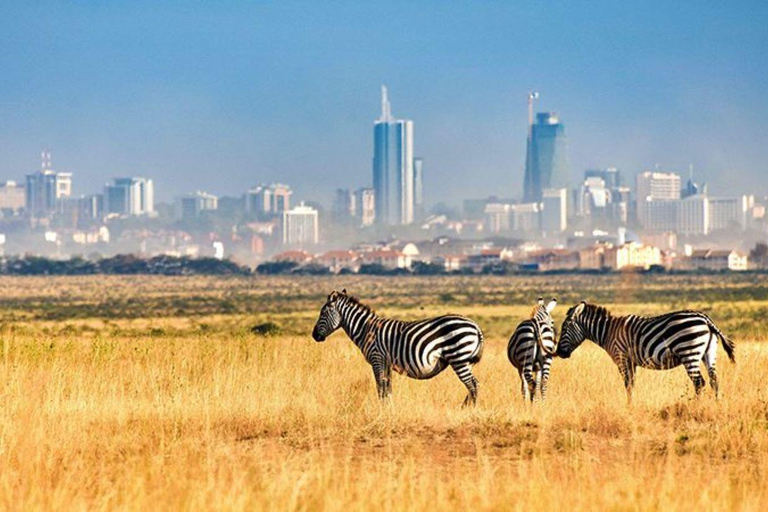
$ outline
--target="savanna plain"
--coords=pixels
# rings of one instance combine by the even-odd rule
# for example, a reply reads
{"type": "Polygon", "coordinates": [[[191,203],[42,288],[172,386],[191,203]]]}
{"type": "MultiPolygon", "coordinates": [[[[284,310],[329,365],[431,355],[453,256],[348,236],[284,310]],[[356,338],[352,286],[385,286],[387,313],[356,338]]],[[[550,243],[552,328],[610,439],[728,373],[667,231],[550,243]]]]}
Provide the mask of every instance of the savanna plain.
{"type": "Polygon", "coordinates": [[[757,274],[693,276],[629,275],[498,277],[184,277],[0,277],[0,507],[4,509],[131,510],[353,510],[538,509],[654,510],[659,509],[766,510],[768,489],[768,276],[757,274]],[[559,326],[567,307],[583,299],[606,305],[616,314],[651,314],[690,307],[705,311],[736,344],[737,365],[731,365],[721,348],[718,363],[722,396],[717,402],[710,388],[697,400],[683,368],[661,372],[639,370],[633,406],[628,406],[619,373],[606,354],[588,341],[568,360],[554,360],[547,402],[530,405],[521,399],[518,375],[505,358],[508,336],[540,295],[560,299],[553,316],[559,326]],[[486,334],[485,352],[475,371],[481,385],[477,408],[461,408],[466,390],[450,370],[427,382],[394,376],[392,401],[380,404],[369,365],[341,331],[319,344],[309,334],[329,291],[344,287],[382,314],[410,320],[454,311],[476,319],[486,334]]]}

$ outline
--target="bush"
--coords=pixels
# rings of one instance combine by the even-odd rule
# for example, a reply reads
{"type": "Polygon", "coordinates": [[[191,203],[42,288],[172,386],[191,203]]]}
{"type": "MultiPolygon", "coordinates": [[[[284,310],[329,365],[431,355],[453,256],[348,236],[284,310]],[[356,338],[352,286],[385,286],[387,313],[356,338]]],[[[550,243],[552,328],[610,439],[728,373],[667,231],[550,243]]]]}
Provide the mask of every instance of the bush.
{"type": "Polygon", "coordinates": [[[412,266],[412,272],[417,275],[442,275],[447,273],[444,266],[436,263],[432,263],[417,261],[412,266]]]}
{"type": "Polygon", "coordinates": [[[260,324],[255,325],[250,329],[251,333],[256,335],[263,336],[267,336],[278,335],[282,330],[279,325],[273,322],[265,322],[260,324]]]}
{"type": "Polygon", "coordinates": [[[288,274],[298,267],[298,263],[291,261],[275,261],[273,262],[266,262],[257,266],[256,271],[258,274],[267,275],[273,275],[288,274]]]}

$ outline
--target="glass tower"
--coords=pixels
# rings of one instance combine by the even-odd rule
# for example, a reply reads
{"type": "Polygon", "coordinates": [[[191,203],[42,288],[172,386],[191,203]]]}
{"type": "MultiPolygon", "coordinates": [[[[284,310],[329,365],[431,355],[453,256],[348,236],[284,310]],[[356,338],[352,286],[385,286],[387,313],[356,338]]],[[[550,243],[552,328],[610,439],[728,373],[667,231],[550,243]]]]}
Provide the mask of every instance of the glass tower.
{"type": "Polygon", "coordinates": [[[409,120],[399,120],[392,117],[386,87],[382,85],[382,116],[374,123],[373,183],[375,198],[376,220],[383,224],[394,225],[411,224],[414,219],[414,191],[413,122],[409,120]]]}
{"type": "Polygon", "coordinates": [[[567,141],[564,127],[555,113],[537,113],[536,121],[530,128],[530,133],[528,138],[524,184],[524,202],[539,202],[542,198],[543,189],[556,189],[569,188],[569,162],[567,152],[567,141]]]}

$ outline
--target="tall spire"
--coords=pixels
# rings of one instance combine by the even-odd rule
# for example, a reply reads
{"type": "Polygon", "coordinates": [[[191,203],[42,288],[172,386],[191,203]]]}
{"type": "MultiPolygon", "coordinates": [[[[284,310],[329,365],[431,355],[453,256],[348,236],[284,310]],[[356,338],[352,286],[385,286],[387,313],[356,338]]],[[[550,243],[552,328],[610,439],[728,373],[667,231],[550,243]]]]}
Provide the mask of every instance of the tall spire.
{"type": "Polygon", "coordinates": [[[387,87],[383,84],[381,88],[382,96],[381,102],[382,110],[381,121],[390,121],[392,120],[390,103],[388,99],[388,94],[387,87]]]}

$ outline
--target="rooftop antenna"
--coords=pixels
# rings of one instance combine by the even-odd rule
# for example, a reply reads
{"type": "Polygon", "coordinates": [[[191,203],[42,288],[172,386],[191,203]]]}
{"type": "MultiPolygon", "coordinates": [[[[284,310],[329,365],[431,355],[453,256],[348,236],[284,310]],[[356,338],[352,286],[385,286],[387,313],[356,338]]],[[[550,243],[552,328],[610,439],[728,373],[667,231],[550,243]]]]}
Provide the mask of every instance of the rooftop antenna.
{"type": "Polygon", "coordinates": [[[43,171],[48,170],[50,170],[52,166],[51,163],[51,152],[47,150],[43,150],[41,153],[41,167],[43,171]]]}

